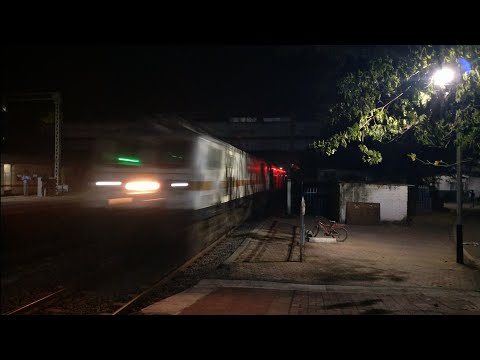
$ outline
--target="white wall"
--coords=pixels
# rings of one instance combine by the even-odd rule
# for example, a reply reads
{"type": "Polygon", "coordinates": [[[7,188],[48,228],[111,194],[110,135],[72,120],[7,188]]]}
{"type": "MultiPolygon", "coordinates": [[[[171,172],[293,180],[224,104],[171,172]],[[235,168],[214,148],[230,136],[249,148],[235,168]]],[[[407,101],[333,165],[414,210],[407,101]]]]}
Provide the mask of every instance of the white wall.
{"type": "Polygon", "coordinates": [[[443,176],[438,176],[436,179],[437,183],[436,186],[439,191],[451,191],[456,190],[456,177],[447,176],[441,175],[443,176]]]}
{"type": "Polygon", "coordinates": [[[466,188],[466,190],[474,190],[475,194],[475,198],[480,197],[480,177],[476,177],[470,176],[467,181],[466,188]]]}
{"type": "Polygon", "coordinates": [[[339,183],[340,197],[340,222],[344,223],[346,218],[346,206],[347,202],[357,202],[380,203],[380,221],[399,221],[403,220],[407,217],[408,195],[408,185],[384,185],[353,183],[339,183]]]}
{"type": "MultiPolygon", "coordinates": [[[[456,191],[456,176],[450,176],[442,175],[436,177],[435,186],[437,190],[442,191],[456,191]]],[[[480,190],[480,181],[477,185],[475,179],[480,179],[475,177],[462,176],[463,188],[464,190],[468,190],[472,188],[472,186],[475,191],[475,186],[478,186],[480,190]]]]}

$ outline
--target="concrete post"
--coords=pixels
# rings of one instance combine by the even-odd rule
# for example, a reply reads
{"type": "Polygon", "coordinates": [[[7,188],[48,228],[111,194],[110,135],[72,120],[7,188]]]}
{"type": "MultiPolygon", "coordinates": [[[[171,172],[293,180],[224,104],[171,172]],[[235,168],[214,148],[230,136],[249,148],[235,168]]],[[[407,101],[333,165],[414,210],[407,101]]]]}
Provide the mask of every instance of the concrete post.
{"type": "Polygon", "coordinates": [[[287,214],[290,215],[291,213],[291,180],[292,179],[288,178],[287,183],[287,214]]]}
{"type": "Polygon", "coordinates": [[[42,197],[43,196],[42,189],[42,177],[38,176],[37,179],[37,195],[38,197],[42,197]]]}
{"type": "Polygon", "coordinates": [[[301,209],[300,213],[301,221],[301,225],[300,232],[301,230],[300,245],[300,261],[303,262],[304,260],[304,254],[305,234],[305,226],[304,222],[305,208],[305,201],[302,193],[301,209]]]}
{"type": "Polygon", "coordinates": [[[305,240],[305,226],[304,221],[305,209],[306,207],[304,198],[302,195],[301,206],[301,244],[303,247],[305,240]]]}
{"type": "MultiPolygon", "coordinates": [[[[457,190],[456,194],[457,208],[456,235],[457,263],[464,264],[463,247],[463,240],[462,217],[462,206],[463,185],[462,181],[461,160],[461,148],[460,144],[457,144],[456,153],[457,170],[456,174],[457,190]]],[[[457,131],[457,142],[459,139],[459,134],[457,131]]]]}

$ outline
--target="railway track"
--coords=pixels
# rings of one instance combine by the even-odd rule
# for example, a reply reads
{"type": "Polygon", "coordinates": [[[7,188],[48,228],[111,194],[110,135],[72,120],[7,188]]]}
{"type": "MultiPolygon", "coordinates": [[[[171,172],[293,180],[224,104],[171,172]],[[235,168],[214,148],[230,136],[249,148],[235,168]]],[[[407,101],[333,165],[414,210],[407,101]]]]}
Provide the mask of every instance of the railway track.
{"type": "Polygon", "coordinates": [[[58,290],[31,302],[16,309],[8,312],[3,315],[20,315],[29,314],[34,312],[38,312],[40,310],[56,301],[62,297],[66,292],[66,288],[62,288],[58,290]]]}
{"type": "Polygon", "coordinates": [[[148,304],[149,296],[151,302],[153,298],[164,297],[168,292],[162,292],[162,286],[170,287],[174,293],[182,291],[193,285],[205,276],[205,274],[221,265],[238,247],[249,234],[251,229],[254,229],[258,225],[258,221],[247,224],[243,224],[233,229],[178,268],[168,274],[153,285],[143,291],[121,306],[111,313],[111,315],[132,314],[137,314],[140,309],[148,304]],[[154,294],[158,289],[162,295],[154,294]]]}
{"type": "Polygon", "coordinates": [[[238,228],[235,227],[213,243],[192,258],[182,265],[168,274],[157,282],[148,288],[132,298],[132,299],[114,311],[113,311],[111,315],[116,315],[125,314],[142,300],[156,289],[166,284],[178,275],[194,265],[210,254],[215,248],[228,239],[229,235],[233,233],[238,228]]]}
{"type": "MultiPolygon", "coordinates": [[[[252,228],[251,224],[233,228],[220,238],[185,263],[171,271],[149,286],[141,286],[135,285],[138,291],[134,291],[133,287],[128,290],[124,289],[120,292],[116,292],[103,296],[93,291],[81,290],[75,287],[63,287],[50,293],[40,295],[36,299],[13,310],[10,310],[2,315],[63,315],[91,314],[108,315],[134,314],[148,302],[149,296],[159,296],[154,294],[156,290],[166,286],[171,289],[179,289],[183,291],[182,287],[189,287],[193,282],[197,282],[209,271],[215,268],[234,252],[248,234],[245,226],[252,228]],[[185,281],[185,274],[196,274],[192,279],[185,281]]],[[[95,275],[90,271],[87,277],[85,273],[81,278],[83,285],[89,282],[94,285],[95,275]]],[[[139,282],[143,284],[149,284],[145,281],[139,282]]]]}

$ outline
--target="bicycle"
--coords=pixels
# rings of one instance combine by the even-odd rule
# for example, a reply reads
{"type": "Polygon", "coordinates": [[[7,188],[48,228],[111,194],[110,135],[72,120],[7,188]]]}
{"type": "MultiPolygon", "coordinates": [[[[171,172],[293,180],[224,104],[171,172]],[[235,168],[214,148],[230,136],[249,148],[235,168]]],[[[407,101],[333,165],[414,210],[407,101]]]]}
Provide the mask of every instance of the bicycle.
{"type": "Polygon", "coordinates": [[[336,239],[337,242],[344,242],[348,236],[348,232],[344,224],[340,224],[335,221],[330,220],[326,219],[329,223],[322,222],[319,218],[312,230],[306,232],[306,238],[308,242],[310,237],[316,237],[320,230],[320,228],[323,229],[325,236],[331,236],[336,239]]]}

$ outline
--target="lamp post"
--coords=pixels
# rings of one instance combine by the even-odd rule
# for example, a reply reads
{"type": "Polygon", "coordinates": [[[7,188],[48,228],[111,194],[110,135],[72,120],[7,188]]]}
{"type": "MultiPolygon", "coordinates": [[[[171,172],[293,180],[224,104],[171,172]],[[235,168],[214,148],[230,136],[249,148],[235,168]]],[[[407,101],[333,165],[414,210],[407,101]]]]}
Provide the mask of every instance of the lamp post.
{"type": "MultiPolygon", "coordinates": [[[[457,207],[456,214],[456,262],[462,264],[464,263],[463,254],[463,239],[462,216],[462,190],[463,186],[462,182],[461,161],[461,147],[459,141],[460,137],[457,129],[456,136],[457,143],[456,148],[456,203],[457,207]]],[[[447,67],[443,67],[436,71],[433,77],[433,81],[435,85],[441,87],[442,89],[446,86],[453,83],[456,77],[456,73],[454,69],[447,67]]]]}

